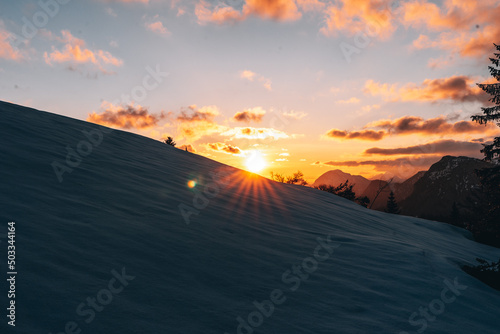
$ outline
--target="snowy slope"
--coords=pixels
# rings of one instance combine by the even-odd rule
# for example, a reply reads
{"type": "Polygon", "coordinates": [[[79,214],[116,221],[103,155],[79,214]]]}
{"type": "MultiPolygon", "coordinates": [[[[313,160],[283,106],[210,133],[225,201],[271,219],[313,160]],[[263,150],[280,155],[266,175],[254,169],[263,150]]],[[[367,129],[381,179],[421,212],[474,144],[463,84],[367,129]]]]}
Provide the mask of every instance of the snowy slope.
{"type": "MultiPolygon", "coordinates": [[[[0,326],[0,333],[284,333],[415,333],[426,324],[426,333],[499,333],[500,293],[464,273],[459,266],[480,257],[491,261],[500,258],[500,250],[473,242],[463,230],[444,224],[368,210],[346,200],[312,188],[277,183],[134,134],[116,131],[93,137],[92,152],[78,161],[69,161],[76,167],[59,182],[52,165],[55,161],[64,166],[68,147],[84,152],[86,138],[82,131],[103,131],[103,127],[48,113],[0,102],[1,214],[0,236],[6,234],[8,221],[15,220],[17,237],[16,328],[7,326],[5,316],[0,326]],[[193,207],[193,199],[199,200],[197,214],[192,214],[187,225],[178,208],[193,207]],[[427,314],[429,320],[415,312],[431,304],[437,315],[427,314]],[[291,272],[293,266],[303,264],[310,273],[305,280],[305,268],[297,276],[291,272]],[[459,286],[455,294],[446,286],[456,278],[459,286]],[[253,303],[272,299],[264,304],[264,317],[253,303]],[[212,196],[202,203],[200,195],[205,190],[212,196]],[[187,181],[198,180],[195,189],[187,188],[187,181]]],[[[0,256],[1,270],[5,272],[6,246],[3,238],[0,256]]],[[[3,280],[0,302],[5,311],[7,282],[3,280]]]]}

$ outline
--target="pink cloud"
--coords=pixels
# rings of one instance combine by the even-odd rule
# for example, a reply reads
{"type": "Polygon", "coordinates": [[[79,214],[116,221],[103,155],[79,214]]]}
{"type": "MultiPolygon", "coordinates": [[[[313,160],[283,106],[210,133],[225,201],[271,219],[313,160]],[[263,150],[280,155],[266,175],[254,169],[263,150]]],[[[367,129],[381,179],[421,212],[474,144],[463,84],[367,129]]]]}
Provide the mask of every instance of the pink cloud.
{"type": "Polygon", "coordinates": [[[0,20],[0,58],[10,60],[20,60],[24,58],[20,51],[15,48],[10,44],[9,40],[11,36],[11,35],[4,27],[3,21],[0,20]]]}
{"type": "Polygon", "coordinates": [[[473,77],[463,76],[452,76],[447,78],[429,79],[424,80],[421,84],[417,84],[409,83],[405,85],[391,84],[386,83],[382,84],[369,79],[365,84],[364,93],[375,96],[380,96],[389,101],[426,101],[435,102],[441,100],[452,100],[461,102],[468,101],[477,101],[487,103],[488,97],[480,88],[475,85],[476,81],[473,77]]]}
{"type": "Polygon", "coordinates": [[[500,39],[500,27],[497,22],[500,15],[500,8],[497,0],[466,1],[446,0],[441,7],[425,0],[405,2],[402,6],[402,22],[407,26],[418,28],[426,28],[431,32],[438,32],[437,37],[432,38],[427,35],[420,35],[418,39],[413,42],[413,47],[417,49],[430,48],[437,48],[466,57],[482,57],[486,54],[494,51],[492,43],[500,39]]]}
{"type": "Polygon", "coordinates": [[[367,0],[341,0],[329,4],[327,8],[323,11],[326,18],[326,25],[320,31],[327,36],[335,36],[342,31],[352,35],[359,33],[368,32],[381,39],[386,39],[392,35],[396,28],[396,23],[393,15],[391,14],[390,7],[392,0],[381,0],[377,1],[367,0]]]}
{"type": "Polygon", "coordinates": [[[63,49],[59,50],[53,47],[51,53],[45,52],[44,55],[45,62],[50,65],[54,63],[69,63],[70,65],[87,64],[92,64],[100,71],[104,73],[110,73],[105,67],[107,65],[118,67],[123,65],[123,61],[115,57],[109,52],[101,50],[91,50],[87,48],[84,40],[74,37],[68,30],[62,30],[62,38],[58,39],[64,43],[63,49]]]}
{"type": "Polygon", "coordinates": [[[170,34],[170,33],[166,27],[165,28],[163,24],[161,21],[157,21],[145,25],[147,29],[151,31],[159,34],[166,35],[170,34]]]}
{"type": "MultiPolygon", "coordinates": [[[[294,21],[300,19],[302,15],[298,9],[297,5],[294,0],[246,0],[241,12],[230,6],[218,7],[213,8],[214,6],[204,0],[200,0],[195,7],[195,13],[199,24],[214,23],[219,24],[232,23],[244,20],[251,16],[257,16],[261,18],[279,21],[294,21]]],[[[311,0],[302,1],[303,8],[311,9],[314,5],[315,1],[311,0]]]]}
{"type": "Polygon", "coordinates": [[[110,103],[103,102],[104,111],[98,114],[94,112],[88,115],[87,121],[98,124],[125,129],[147,129],[156,126],[161,119],[165,118],[165,114],[151,114],[148,109],[139,105],[115,106],[110,103]]]}

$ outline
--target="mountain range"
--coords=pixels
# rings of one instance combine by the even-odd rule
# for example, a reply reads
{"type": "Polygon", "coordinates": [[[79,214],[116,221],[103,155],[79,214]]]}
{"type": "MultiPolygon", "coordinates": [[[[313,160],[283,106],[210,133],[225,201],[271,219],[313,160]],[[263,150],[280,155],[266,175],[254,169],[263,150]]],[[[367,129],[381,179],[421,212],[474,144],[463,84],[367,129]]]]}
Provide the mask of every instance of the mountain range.
{"type": "Polygon", "coordinates": [[[472,200],[474,190],[480,187],[479,179],[475,173],[475,170],[484,168],[493,167],[493,164],[478,159],[467,157],[444,156],[441,160],[432,165],[428,171],[420,171],[408,179],[402,182],[392,182],[384,180],[369,180],[359,175],[353,175],[337,170],[328,171],[322,175],[314,182],[313,186],[324,184],[336,186],[347,180],[354,185],[353,189],[357,196],[367,196],[370,200],[370,208],[381,211],[385,210],[390,192],[393,191],[400,208],[402,214],[436,220],[449,221],[454,202],[464,215],[471,215],[475,203],[472,200]]]}

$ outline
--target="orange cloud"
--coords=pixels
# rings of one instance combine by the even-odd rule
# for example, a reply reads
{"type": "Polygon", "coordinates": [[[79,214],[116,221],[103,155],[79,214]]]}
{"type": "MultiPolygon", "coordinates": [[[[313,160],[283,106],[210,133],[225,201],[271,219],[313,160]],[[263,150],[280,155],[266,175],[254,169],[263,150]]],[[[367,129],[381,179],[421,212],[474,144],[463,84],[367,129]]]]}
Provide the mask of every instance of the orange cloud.
{"type": "Polygon", "coordinates": [[[380,155],[421,155],[423,154],[427,155],[432,154],[457,155],[477,155],[483,147],[480,143],[464,141],[446,140],[440,140],[420,145],[416,145],[407,147],[389,148],[380,148],[376,147],[365,150],[364,154],[371,155],[369,154],[380,155]]]}
{"type": "Polygon", "coordinates": [[[245,71],[241,71],[240,76],[243,79],[250,80],[248,81],[253,81],[256,75],[256,73],[248,70],[243,70],[245,71]]]}
{"type": "MultiPolygon", "coordinates": [[[[491,54],[495,50],[492,41],[496,41],[500,40],[500,27],[497,22],[496,25],[490,26],[485,27],[482,31],[478,32],[474,37],[462,37],[460,41],[459,40],[454,48],[463,56],[476,57],[485,57],[485,55],[491,54]]],[[[500,15],[500,11],[497,11],[499,16],[500,15]]]]}
{"type": "Polygon", "coordinates": [[[298,10],[297,6],[294,0],[246,0],[246,4],[243,10],[245,14],[256,15],[263,18],[268,18],[280,21],[291,21],[296,20],[301,18],[301,14],[298,10]]]}
{"type": "Polygon", "coordinates": [[[443,116],[425,120],[421,117],[413,116],[405,116],[395,120],[381,120],[370,123],[365,127],[384,129],[390,134],[424,134],[428,135],[432,134],[441,135],[452,135],[474,133],[497,132],[498,130],[494,124],[482,125],[472,121],[465,121],[451,122],[443,116]]]}
{"type": "Polygon", "coordinates": [[[117,106],[105,102],[103,105],[106,109],[102,113],[98,114],[94,112],[87,117],[87,121],[105,126],[114,127],[125,129],[143,129],[150,128],[157,125],[158,121],[165,117],[163,114],[154,115],[149,113],[148,109],[139,105],[117,106]]]}
{"type": "Polygon", "coordinates": [[[231,22],[233,23],[244,19],[243,14],[233,8],[229,6],[212,9],[210,8],[211,6],[207,1],[201,0],[195,7],[195,14],[198,20],[198,23],[204,25],[202,24],[210,23],[223,24],[227,22],[231,22]]]}
{"type": "Polygon", "coordinates": [[[434,102],[440,100],[451,100],[463,102],[469,101],[477,101],[487,103],[488,97],[480,88],[476,86],[473,78],[466,76],[451,76],[453,77],[438,79],[425,79],[422,84],[418,85],[414,84],[407,84],[402,87],[396,84],[381,84],[369,79],[365,84],[364,92],[376,96],[382,96],[385,100],[392,101],[429,101],[434,102]]]}
{"type": "Polygon", "coordinates": [[[181,110],[180,115],[175,119],[179,122],[178,127],[178,131],[181,137],[193,141],[197,140],[204,136],[222,132],[227,130],[227,128],[216,123],[214,119],[220,114],[218,108],[215,106],[206,106],[199,108],[195,105],[191,105],[187,109],[181,110]]]}
{"type": "MultiPolygon", "coordinates": [[[[464,24],[469,23],[464,20],[464,16],[458,11],[453,9],[453,5],[448,7],[448,13],[441,13],[441,8],[435,4],[424,1],[409,1],[411,2],[406,2],[402,5],[403,9],[403,21],[408,25],[421,26],[426,26],[432,29],[436,30],[444,28],[463,28],[464,24]]],[[[451,4],[449,0],[447,4],[451,4]]]]}
{"type": "Polygon", "coordinates": [[[271,79],[265,77],[249,70],[245,70],[240,72],[240,78],[253,82],[256,77],[260,83],[261,82],[264,87],[265,88],[270,91],[272,90],[272,83],[271,79]]]}
{"type": "Polygon", "coordinates": [[[0,20],[0,59],[15,60],[19,60],[24,58],[20,51],[16,49],[10,44],[9,39],[11,38],[11,34],[4,28],[4,24],[2,20],[0,20]]]}
{"type": "Polygon", "coordinates": [[[340,100],[336,101],[336,103],[341,104],[355,104],[360,102],[359,98],[353,97],[347,100],[340,100]]]}
{"type": "Polygon", "coordinates": [[[287,118],[295,120],[299,120],[307,116],[308,114],[303,112],[291,110],[292,111],[284,111],[282,115],[287,118]]]}
{"type": "Polygon", "coordinates": [[[330,4],[324,11],[326,18],[326,25],[320,31],[327,36],[336,36],[339,31],[343,31],[353,35],[357,33],[366,33],[372,36],[377,36],[382,39],[390,37],[396,28],[394,18],[391,13],[390,6],[393,2],[392,0],[380,0],[376,1],[368,0],[340,0],[334,4],[330,4]]]}
{"type": "MultiPolygon", "coordinates": [[[[231,23],[247,19],[250,16],[257,16],[266,19],[271,19],[279,21],[291,21],[300,19],[302,15],[299,11],[294,0],[246,0],[241,12],[230,6],[218,7],[213,8],[214,6],[204,0],[200,0],[195,7],[195,13],[199,24],[214,23],[218,24],[231,23]]],[[[314,1],[303,1],[305,7],[310,8],[314,1]]]]}
{"type": "Polygon", "coordinates": [[[219,115],[219,109],[215,106],[207,106],[199,108],[195,105],[188,106],[188,110],[183,109],[180,114],[177,118],[178,121],[185,122],[208,121],[213,121],[214,118],[219,115]]]}
{"type": "Polygon", "coordinates": [[[178,147],[179,149],[187,151],[192,153],[196,153],[197,152],[193,145],[189,144],[185,145],[182,145],[178,147]]]}
{"type": "Polygon", "coordinates": [[[480,58],[492,53],[495,51],[492,41],[496,41],[500,39],[500,27],[496,26],[485,26],[482,30],[475,32],[469,32],[443,33],[438,36],[435,40],[431,40],[427,35],[420,35],[418,39],[413,42],[413,47],[416,49],[437,48],[450,51],[451,53],[455,53],[465,57],[476,57],[480,58]]]}
{"type": "Polygon", "coordinates": [[[216,133],[220,133],[227,130],[227,127],[222,126],[212,121],[206,121],[203,120],[199,121],[183,123],[178,125],[178,132],[180,136],[179,139],[186,139],[192,141],[196,141],[205,136],[208,136],[216,133]]]}
{"type": "Polygon", "coordinates": [[[258,107],[251,109],[240,112],[237,112],[233,117],[234,120],[240,122],[248,122],[252,121],[257,122],[257,123],[262,121],[263,116],[265,115],[266,111],[259,107],[258,107]]]}
{"type": "Polygon", "coordinates": [[[151,31],[159,34],[166,35],[170,34],[170,33],[166,27],[165,28],[163,24],[161,21],[158,21],[154,22],[145,24],[146,28],[151,31]]]}
{"type": "Polygon", "coordinates": [[[378,141],[390,135],[408,135],[412,134],[431,135],[458,135],[480,133],[493,135],[498,134],[498,127],[494,124],[482,125],[472,121],[464,121],[450,122],[449,118],[442,116],[426,120],[421,117],[413,116],[405,116],[395,120],[381,120],[370,123],[365,126],[363,130],[355,131],[347,131],[335,129],[330,130],[322,137],[333,139],[355,139],[371,141],[378,141]]]}
{"type": "Polygon", "coordinates": [[[213,151],[222,152],[229,154],[233,154],[238,155],[242,153],[241,149],[235,146],[230,145],[225,143],[218,142],[216,143],[209,143],[207,144],[207,148],[213,151]]]}
{"type": "Polygon", "coordinates": [[[358,131],[354,131],[350,132],[336,129],[331,129],[323,136],[327,138],[348,139],[355,139],[373,141],[378,141],[383,139],[386,134],[384,131],[364,130],[358,131]]]}
{"type": "Polygon", "coordinates": [[[226,131],[220,134],[223,136],[228,136],[232,138],[241,139],[241,138],[250,139],[261,139],[272,138],[276,140],[279,139],[290,138],[287,134],[281,131],[271,128],[264,128],[242,127],[236,127],[226,131]]]}
{"type": "MultiPolygon", "coordinates": [[[[433,164],[439,161],[442,157],[442,155],[437,156],[421,156],[423,157],[415,156],[392,159],[372,160],[358,161],[331,161],[323,163],[324,165],[352,167],[367,166],[373,166],[375,170],[382,171],[387,171],[388,168],[396,172],[397,175],[404,174],[409,174],[406,176],[413,174],[416,170],[428,169],[433,164]]],[[[321,165],[322,163],[318,162],[314,165],[321,165]]]]}
{"type": "Polygon", "coordinates": [[[62,38],[57,38],[65,43],[63,50],[58,50],[52,47],[52,51],[50,54],[46,52],[44,54],[45,62],[50,65],[53,63],[83,64],[90,63],[94,65],[103,73],[110,73],[105,69],[105,65],[109,65],[118,67],[122,65],[123,61],[112,56],[108,51],[98,50],[93,51],[89,49],[85,48],[85,42],[81,39],[74,37],[68,30],[62,30],[62,38]]]}
{"type": "Polygon", "coordinates": [[[492,43],[500,39],[500,27],[497,22],[500,15],[500,7],[497,0],[478,0],[465,1],[449,0],[445,1],[442,7],[424,0],[407,2],[402,5],[402,20],[406,26],[412,26],[418,28],[424,27],[431,31],[436,31],[440,32],[433,41],[428,35],[420,35],[413,45],[416,49],[429,48],[438,48],[467,57],[481,57],[494,51],[492,43]]]}
{"type": "Polygon", "coordinates": [[[492,23],[498,16],[498,1],[494,0],[472,0],[468,1],[446,0],[441,7],[425,0],[403,2],[401,5],[402,9],[402,20],[407,26],[426,27],[432,30],[450,30],[448,29],[459,30],[468,29],[477,24],[486,23],[492,23]]]}

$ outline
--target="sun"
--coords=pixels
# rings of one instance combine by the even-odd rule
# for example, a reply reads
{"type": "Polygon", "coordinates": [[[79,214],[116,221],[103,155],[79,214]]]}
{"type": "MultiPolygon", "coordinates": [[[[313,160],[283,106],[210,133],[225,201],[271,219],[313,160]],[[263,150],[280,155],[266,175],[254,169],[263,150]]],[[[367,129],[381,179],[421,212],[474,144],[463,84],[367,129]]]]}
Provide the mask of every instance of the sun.
{"type": "Polygon", "coordinates": [[[263,157],[262,153],[258,151],[251,151],[248,155],[246,159],[245,164],[247,168],[250,172],[257,173],[263,170],[267,165],[267,163],[263,157]]]}

